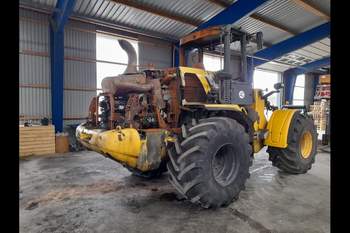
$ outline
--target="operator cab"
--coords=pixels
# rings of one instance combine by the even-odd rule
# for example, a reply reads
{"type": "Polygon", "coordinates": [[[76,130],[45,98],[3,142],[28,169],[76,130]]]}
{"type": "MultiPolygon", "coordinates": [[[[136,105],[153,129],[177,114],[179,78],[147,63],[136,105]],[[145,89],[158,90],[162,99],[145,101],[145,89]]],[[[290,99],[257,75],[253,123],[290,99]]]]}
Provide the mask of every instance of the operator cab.
{"type": "Polygon", "coordinates": [[[249,105],[253,103],[252,75],[252,71],[248,72],[247,55],[246,51],[247,45],[250,41],[254,41],[257,45],[258,50],[262,48],[262,33],[248,34],[229,25],[227,26],[217,26],[194,32],[184,37],[180,41],[180,49],[179,54],[180,66],[186,66],[204,69],[203,60],[203,52],[208,51],[216,51],[216,52],[224,55],[224,69],[213,73],[212,77],[207,78],[209,82],[214,81],[217,85],[218,89],[212,88],[210,95],[216,95],[218,98],[221,104],[226,104],[249,105]],[[239,57],[239,64],[234,64],[231,58],[231,50],[230,45],[233,43],[238,43],[240,48],[238,53],[239,57]],[[196,61],[189,59],[195,50],[197,57],[196,61]]]}

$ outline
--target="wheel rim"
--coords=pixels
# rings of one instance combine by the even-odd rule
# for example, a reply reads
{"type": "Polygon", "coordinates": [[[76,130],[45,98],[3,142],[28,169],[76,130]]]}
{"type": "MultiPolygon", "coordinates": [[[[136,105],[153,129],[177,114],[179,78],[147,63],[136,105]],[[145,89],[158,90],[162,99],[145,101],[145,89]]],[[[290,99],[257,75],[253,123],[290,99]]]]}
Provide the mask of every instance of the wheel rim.
{"type": "Polygon", "coordinates": [[[312,135],[310,131],[307,131],[303,133],[300,139],[300,149],[302,157],[306,159],[307,158],[311,155],[313,144],[312,135]]]}
{"type": "Polygon", "coordinates": [[[234,148],[232,144],[223,144],[217,151],[213,157],[212,162],[212,167],[213,175],[217,183],[218,183],[223,186],[226,186],[230,184],[234,178],[239,165],[236,157],[234,148]]]}

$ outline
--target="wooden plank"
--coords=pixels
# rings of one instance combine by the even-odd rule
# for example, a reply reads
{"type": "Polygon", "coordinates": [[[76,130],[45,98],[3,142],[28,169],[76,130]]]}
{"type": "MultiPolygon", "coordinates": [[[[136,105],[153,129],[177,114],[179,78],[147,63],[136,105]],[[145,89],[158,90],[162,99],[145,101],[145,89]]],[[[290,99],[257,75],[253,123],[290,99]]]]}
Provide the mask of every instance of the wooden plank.
{"type": "Polygon", "coordinates": [[[27,143],[32,144],[55,144],[55,140],[54,139],[50,140],[35,140],[35,138],[27,140],[20,140],[20,144],[29,144],[27,143]]]}
{"type": "Polygon", "coordinates": [[[53,135],[33,135],[27,136],[29,135],[22,135],[24,136],[20,136],[19,139],[21,140],[25,140],[36,139],[46,141],[55,140],[55,136],[53,135]]]}
{"type": "Polygon", "coordinates": [[[44,151],[44,150],[42,151],[28,152],[24,152],[20,153],[20,157],[28,156],[33,155],[42,155],[51,154],[55,154],[55,151],[49,150],[44,151]]]}
{"type": "Polygon", "coordinates": [[[293,0],[293,1],[305,10],[311,13],[319,16],[323,18],[328,21],[330,20],[330,16],[324,12],[319,9],[319,8],[304,0],[293,0]]]}
{"type": "Polygon", "coordinates": [[[54,147],[52,145],[51,147],[39,148],[34,149],[36,148],[20,148],[20,152],[23,151],[35,151],[50,150],[55,151],[54,147]]]}
{"type": "Polygon", "coordinates": [[[24,143],[20,144],[20,148],[21,147],[20,149],[24,148],[48,148],[56,145],[54,143],[38,144],[31,144],[33,143],[22,144],[24,143]]]}
{"type": "Polygon", "coordinates": [[[45,151],[49,150],[51,151],[55,151],[55,149],[52,145],[51,147],[47,147],[35,148],[22,148],[21,147],[20,152],[30,152],[41,151],[45,151]]]}
{"type": "Polygon", "coordinates": [[[283,32],[290,33],[288,34],[296,35],[297,33],[286,27],[285,26],[271,20],[259,14],[255,13],[249,16],[250,17],[263,23],[267,25],[283,32]]]}
{"type": "Polygon", "coordinates": [[[55,138],[53,137],[51,138],[20,138],[20,143],[33,143],[37,142],[40,143],[38,142],[42,143],[48,142],[52,143],[50,142],[54,143],[55,142],[55,138]]]}
{"type": "Polygon", "coordinates": [[[54,132],[42,131],[29,131],[23,132],[24,131],[20,132],[20,135],[26,136],[37,135],[55,135],[55,133],[54,132]]]}
{"type": "Polygon", "coordinates": [[[53,151],[51,152],[55,153],[55,148],[51,147],[52,148],[35,148],[37,149],[29,148],[25,148],[21,150],[20,149],[20,153],[27,153],[32,152],[32,153],[40,151],[53,151]]]}
{"type": "Polygon", "coordinates": [[[19,138],[27,139],[34,138],[33,136],[35,136],[35,138],[46,139],[52,139],[52,138],[54,139],[55,138],[55,134],[39,134],[37,135],[33,134],[27,135],[29,134],[21,134],[20,133],[19,138]]]}
{"type": "Polygon", "coordinates": [[[54,136],[56,135],[52,132],[29,132],[31,133],[27,132],[25,133],[21,132],[23,133],[20,132],[20,136],[26,137],[31,136],[54,136]]]}
{"type": "Polygon", "coordinates": [[[55,151],[56,150],[52,147],[47,147],[45,148],[35,148],[37,149],[33,148],[35,149],[31,148],[26,148],[20,149],[20,152],[28,152],[43,151],[49,151],[47,150],[51,151],[55,151]]]}
{"type": "Polygon", "coordinates": [[[51,154],[55,153],[55,134],[53,125],[43,126],[37,126],[25,127],[21,125],[19,127],[20,134],[19,138],[20,144],[19,146],[20,156],[33,155],[51,154]]]}
{"type": "Polygon", "coordinates": [[[55,145],[55,141],[45,141],[47,142],[41,141],[43,142],[39,141],[31,141],[23,142],[24,141],[20,142],[20,146],[26,146],[30,145],[31,146],[40,145],[38,146],[43,145],[55,145]]]}
{"type": "Polygon", "coordinates": [[[20,127],[20,131],[24,132],[35,131],[41,131],[39,132],[43,131],[52,132],[54,131],[54,128],[49,128],[33,127],[20,127]]]}

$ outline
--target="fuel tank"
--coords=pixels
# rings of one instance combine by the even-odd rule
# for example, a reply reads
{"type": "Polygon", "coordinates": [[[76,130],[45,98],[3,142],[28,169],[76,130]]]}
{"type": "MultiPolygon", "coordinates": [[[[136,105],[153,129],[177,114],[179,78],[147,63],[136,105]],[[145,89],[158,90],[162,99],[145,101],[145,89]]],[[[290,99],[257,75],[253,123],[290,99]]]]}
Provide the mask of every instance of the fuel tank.
{"type": "Polygon", "coordinates": [[[168,135],[168,131],[163,129],[151,129],[139,131],[133,128],[123,128],[125,129],[118,128],[111,130],[104,130],[95,128],[89,128],[85,122],[77,127],[76,132],[76,137],[78,141],[88,148],[105,156],[117,161],[125,166],[144,172],[154,170],[158,168],[162,160],[166,155],[166,148],[165,141],[168,135]]]}

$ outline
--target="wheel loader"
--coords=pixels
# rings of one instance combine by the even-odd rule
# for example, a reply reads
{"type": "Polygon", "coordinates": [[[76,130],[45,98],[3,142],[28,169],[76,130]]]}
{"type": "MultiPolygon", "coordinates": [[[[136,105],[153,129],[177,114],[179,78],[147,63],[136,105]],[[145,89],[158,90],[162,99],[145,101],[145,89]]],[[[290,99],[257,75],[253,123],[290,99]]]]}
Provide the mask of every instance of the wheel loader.
{"type": "Polygon", "coordinates": [[[135,175],[150,178],[160,176],[163,172],[168,172],[169,181],[177,192],[190,201],[205,208],[213,208],[227,206],[238,198],[240,191],[245,188],[245,183],[249,176],[249,168],[252,164],[254,155],[266,146],[272,165],[288,173],[297,174],[306,173],[311,167],[315,160],[317,141],[317,134],[312,120],[296,106],[284,106],[280,109],[270,104],[268,97],[283,88],[283,83],[276,83],[274,91],[264,94],[262,90],[252,88],[252,77],[248,74],[246,49],[248,44],[256,43],[259,50],[262,38],[261,33],[249,34],[229,26],[218,26],[189,34],[181,39],[179,52],[180,66],[166,69],[151,69],[140,71],[136,70],[136,54],[130,43],[124,40],[119,40],[119,45],[129,54],[129,65],[124,73],[117,76],[104,78],[101,84],[103,92],[91,100],[88,120],[76,128],[76,138],[85,147],[120,163],[135,175]],[[216,73],[203,70],[203,51],[213,50],[220,47],[224,54],[224,69],[216,73]],[[239,64],[232,65],[230,44],[239,45],[239,64]],[[197,60],[186,67],[191,51],[197,51],[197,60]],[[271,117],[266,120],[265,111],[272,111],[271,117]]]}

